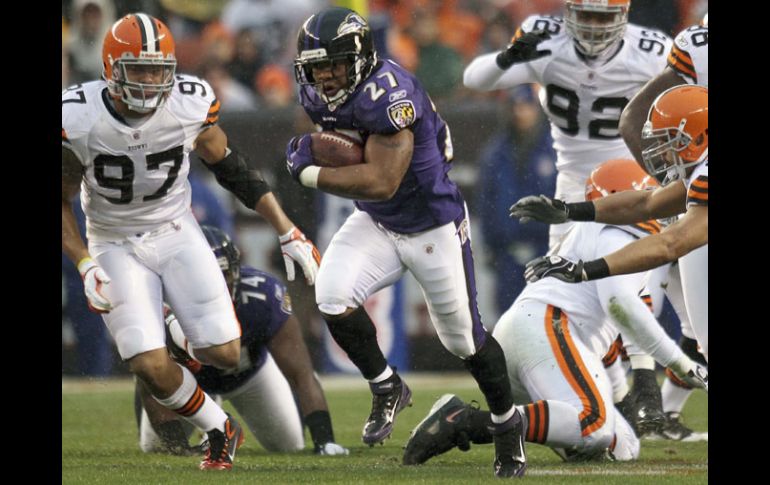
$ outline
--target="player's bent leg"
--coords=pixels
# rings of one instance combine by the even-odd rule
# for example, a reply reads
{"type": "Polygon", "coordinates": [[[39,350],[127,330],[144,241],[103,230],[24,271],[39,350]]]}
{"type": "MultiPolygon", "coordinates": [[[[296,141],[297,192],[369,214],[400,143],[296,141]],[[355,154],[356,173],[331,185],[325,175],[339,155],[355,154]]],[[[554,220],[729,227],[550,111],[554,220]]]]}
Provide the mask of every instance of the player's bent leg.
{"type": "Polygon", "coordinates": [[[570,450],[568,454],[579,456],[590,456],[601,453],[611,445],[614,432],[614,410],[612,404],[612,388],[600,358],[589,351],[576,335],[572,335],[567,317],[560,309],[532,300],[518,300],[499,320],[493,333],[503,348],[509,373],[521,382],[534,402],[523,407],[528,420],[526,440],[570,450]]]}
{"type": "Polygon", "coordinates": [[[154,242],[158,251],[167,256],[160,270],[164,295],[175,314],[182,330],[193,352],[193,357],[199,358],[198,351],[202,349],[224,346],[216,350],[204,351],[211,360],[210,364],[223,368],[231,368],[237,366],[240,358],[240,346],[236,341],[241,335],[241,330],[225,280],[214,255],[211,249],[193,216],[190,214],[181,219],[179,231],[160,237],[154,242]]]}
{"type": "Polygon", "coordinates": [[[239,414],[243,422],[266,450],[273,452],[293,452],[303,450],[305,445],[303,429],[299,413],[289,384],[270,354],[268,353],[264,364],[249,380],[233,391],[223,394],[222,398],[229,401],[239,414]]]}
{"type": "Polygon", "coordinates": [[[227,343],[194,350],[196,358],[202,363],[216,367],[220,369],[232,369],[238,367],[240,360],[240,337],[227,343]]]}
{"type": "Polygon", "coordinates": [[[316,302],[336,343],[342,348],[368,381],[373,395],[371,411],[362,431],[362,440],[369,445],[380,443],[392,433],[395,416],[405,407],[411,404],[411,391],[394,370],[389,367],[376,339],[376,327],[363,307],[364,301],[373,293],[396,282],[404,272],[405,268],[396,252],[395,235],[376,225],[368,214],[356,210],[346,221],[333,238],[322,260],[316,283],[316,302]]]}
{"type": "Polygon", "coordinates": [[[452,223],[407,238],[407,243],[399,249],[402,259],[420,284],[427,303],[429,313],[440,340],[447,350],[464,360],[464,364],[473,376],[484,395],[491,412],[490,420],[495,448],[494,472],[497,477],[523,476],[527,466],[523,440],[523,419],[513,405],[513,398],[507,374],[504,356],[499,344],[483,327],[476,302],[475,278],[470,239],[470,224],[466,212],[452,223]]]}

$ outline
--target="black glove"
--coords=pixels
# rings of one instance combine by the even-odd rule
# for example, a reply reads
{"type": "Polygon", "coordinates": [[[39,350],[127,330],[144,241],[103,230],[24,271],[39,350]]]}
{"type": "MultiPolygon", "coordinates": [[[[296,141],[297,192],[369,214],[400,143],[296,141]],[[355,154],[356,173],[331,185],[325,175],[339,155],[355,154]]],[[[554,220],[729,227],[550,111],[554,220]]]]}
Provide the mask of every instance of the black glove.
{"type": "Polygon", "coordinates": [[[558,199],[551,199],[543,194],[538,196],[528,196],[521,199],[509,208],[510,213],[510,217],[518,217],[522,223],[526,223],[532,220],[536,220],[550,224],[557,224],[566,222],[568,219],[568,211],[565,203],[558,199]]]}
{"type": "Polygon", "coordinates": [[[528,196],[521,199],[509,208],[509,217],[519,217],[521,223],[526,223],[532,220],[536,220],[550,224],[556,224],[563,223],[570,220],[575,221],[593,221],[595,218],[595,208],[592,202],[566,203],[558,199],[552,199],[544,195],[537,196],[528,196]]]}
{"type": "Polygon", "coordinates": [[[544,30],[536,30],[525,33],[513,41],[506,49],[499,53],[496,59],[497,66],[503,69],[509,69],[513,64],[531,61],[547,55],[551,55],[551,50],[544,50],[540,51],[536,49],[539,43],[550,38],[550,34],[544,30]]]}
{"type": "Polygon", "coordinates": [[[583,268],[584,264],[582,260],[578,260],[576,263],[555,255],[553,256],[545,256],[537,258],[527,263],[524,275],[526,280],[531,283],[546,277],[553,277],[565,282],[572,283],[578,283],[587,279],[584,274],[583,268]]]}

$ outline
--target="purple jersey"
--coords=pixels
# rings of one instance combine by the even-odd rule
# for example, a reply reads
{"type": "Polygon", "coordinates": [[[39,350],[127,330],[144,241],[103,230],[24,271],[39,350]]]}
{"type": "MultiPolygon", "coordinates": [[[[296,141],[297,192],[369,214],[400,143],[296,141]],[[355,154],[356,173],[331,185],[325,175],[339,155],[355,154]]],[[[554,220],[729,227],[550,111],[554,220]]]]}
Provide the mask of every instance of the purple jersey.
{"type": "Polygon", "coordinates": [[[276,335],[291,314],[291,303],[285,287],[280,281],[270,274],[245,265],[241,269],[241,277],[236,297],[235,310],[242,329],[241,342],[241,362],[235,372],[223,371],[211,366],[205,365],[195,376],[203,390],[210,393],[224,393],[234,390],[250,378],[264,365],[269,341],[276,335]]]}
{"type": "Polygon", "coordinates": [[[393,134],[407,127],[414,132],[414,148],[411,162],[395,195],[387,201],[355,201],[356,207],[370,214],[373,219],[389,230],[405,234],[421,232],[453,221],[463,214],[463,199],[457,186],[448,177],[452,155],[452,147],[449,129],[416,77],[391,60],[381,59],[368,78],[362,82],[343,104],[331,112],[309,85],[301,86],[301,103],[312,120],[324,130],[356,130],[365,142],[370,134],[393,134]]]}

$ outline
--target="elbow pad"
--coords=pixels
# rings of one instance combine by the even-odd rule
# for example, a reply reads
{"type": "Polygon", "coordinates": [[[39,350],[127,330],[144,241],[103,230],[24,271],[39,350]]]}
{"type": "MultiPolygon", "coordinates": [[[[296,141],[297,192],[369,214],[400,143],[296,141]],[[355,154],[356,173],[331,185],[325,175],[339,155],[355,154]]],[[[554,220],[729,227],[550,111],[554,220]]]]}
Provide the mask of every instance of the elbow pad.
{"type": "Polygon", "coordinates": [[[236,196],[244,205],[253,210],[262,196],[271,191],[269,186],[259,170],[249,168],[245,156],[234,150],[228,148],[228,153],[222,160],[215,164],[203,163],[215,176],[218,183],[236,196]]]}

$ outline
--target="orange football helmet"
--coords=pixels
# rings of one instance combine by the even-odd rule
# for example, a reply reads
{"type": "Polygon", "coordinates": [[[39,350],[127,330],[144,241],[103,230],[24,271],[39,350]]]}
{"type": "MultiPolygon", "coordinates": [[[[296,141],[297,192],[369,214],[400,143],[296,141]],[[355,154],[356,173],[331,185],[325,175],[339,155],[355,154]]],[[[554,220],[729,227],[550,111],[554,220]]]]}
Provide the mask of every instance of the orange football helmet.
{"type": "Polygon", "coordinates": [[[168,92],[173,88],[176,65],[175,44],[169,29],[159,20],[145,13],[128,14],[114,23],[105,36],[102,53],[103,63],[103,78],[107,83],[111,95],[127,104],[130,109],[143,113],[147,113],[162,105],[168,92]]]}
{"type": "Polygon", "coordinates": [[[621,39],[625,31],[628,20],[628,14],[631,0],[566,0],[564,17],[568,34],[574,39],[577,50],[587,56],[596,56],[610,47],[621,39]]]}
{"type": "Polygon", "coordinates": [[[586,182],[585,191],[585,197],[588,202],[617,192],[629,190],[650,190],[659,187],[658,182],[641,168],[634,159],[612,159],[602,163],[593,169],[586,182]]]}
{"type": "Polygon", "coordinates": [[[658,96],[651,107],[642,131],[642,139],[652,141],[652,145],[642,151],[642,157],[647,171],[664,185],[674,180],[686,178],[688,170],[708,158],[708,89],[702,86],[686,85],[679,85],[665,91],[658,96]]]}

